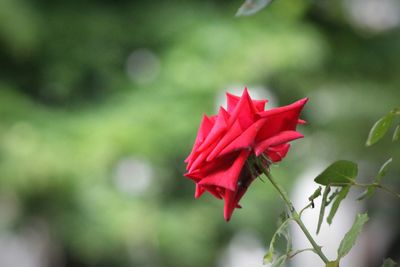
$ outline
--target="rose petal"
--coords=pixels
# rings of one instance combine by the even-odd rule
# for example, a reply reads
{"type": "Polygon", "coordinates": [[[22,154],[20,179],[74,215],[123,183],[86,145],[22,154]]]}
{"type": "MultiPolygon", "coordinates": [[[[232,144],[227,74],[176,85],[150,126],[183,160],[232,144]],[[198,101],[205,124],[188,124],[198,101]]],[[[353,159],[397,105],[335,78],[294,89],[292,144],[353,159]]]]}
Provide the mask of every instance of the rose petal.
{"type": "Polygon", "coordinates": [[[238,96],[233,95],[227,92],[226,94],[227,100],[227,109],[228,113],[232,113],[236,107],[240,100],[240,97],[238,96]]]}
{"type": "Polygon", "coordinates": [[[232,215],[235,208],[242,208],[240,207],[239,202],[247,190],[248,186],[245,187],[239,187],[237,191],[233,191],[227,190],[225,191],[224,200],[224,218],[227,222],[228,221],[230,220],[232,215]]]}
{"type": "Polygon", "coordinates": [[[272,109],[257,114],[262,118],[268,118],[268,123],[266,123],[264,127],[260,130],[258,135],[256,139],[259,143],[262,139],[263,140],[267,139],[283,131],[295,130],[297,126],[298,120],[301,110],[308,99],[306,98],[287,106],[272,109]]]}
{"type": "Polygon", "coordinates": [[[203,143],[199,146],[198,151],[202,151],[208,147],[210,145],[225,131],[227,127],[227,123],[226,118],[228,115],[224,108],[220,107],[220,110],[217,118],[215,123],[210,132],[203,143]]]}
{"type": "MultiPolygon", "coordinates": [[[[226,93],[227,99],[227,107],[228,113],[232,113],[239,102],[241,97],[233,95],[229,93],[226,93]]],[[[258,112],[260,112],[264,111],[265,105],[268,101],[269,100],[252,100],[254,106],[258,112]]]]}
{"type": "Polygon", "coordinates": [[[299,118],[297,123],[300,124],[305,124],[308,123],[304,120],[300,119],[299,118]]]}
{"type": "Polygon", "coordinates": [[[184,162],[187,163],[190,161],[193,156],[194,153],[199,146],[204,140],[211,130],[213,124],[209,117],[208,117],[205,115],[203,115],[203,118],[198,131],[192,150],[188,157],[186,158],[184,162]]]}
{"type": "Polygon", "coordinates": [[[232,113],[228,124],[232,125],[235,120],[238,120],[240,124],[243,129],[246,129],[254,122],[257,111],[253,104],[253,103],[248,93],[247,89],[246,87],[238,103],[232,113]]]}
{"type": "Polygon", "coordinates": [[[257,144],[256,145],[255,152],[256,156],[258,156],[263,153],[266,149],[272,146],[276,146],[296,139],[304,137],[303,135],[295,131],[284,131],[276,135],[257,144]]]}
{"type": "Polygon", "coordinates": [[[255,140],[255,138],[258,132],[263,126],[267,120],[265,119],[260,119],[254,123],[246,130],[234,140],[218,154],[218,156],[222,156],[222,155],[236,151],[243,149],[251,149],[254,144],[255,140]]]}
{"type": "Polygon", "coordinates": [[[211,194],[218,199],[222,199],[225,192],[223,189],[222,191],[220,187],[204,185],[203,187],[204,187],[206,191],[207,191],[211,194]]]}
{"type": "Polygon", "coordinates": [[[235,197],[236,193],[235,191],[227,190],[225,191],[224,200],[224,219],[227,221],[229,221],[231,217],[237,203],[235,201],[235,197]]]}
{"type": "Polygon", "coordinates": [[[237,137],[242,133],[242,130],[239,123],[236,120],[234,123],[228,130],[222,138],[217,144],[206,160],[210,161],[214,160],[223,149],[237,137]]]}
{"type": "Polygon", "coordinates": [[[197,184],[196,185],[195,194],[195,198],[199,198],[205,191],[205,190],[201,185],[197,184]]]}
{"type": "Polygon", "coordinates": [[[280,114],[285,112],[295,110],[300,111],[307,102],[308,100],[308,98],[303,98],[291,104],[284,106],[275,108],[258,113],[259,116],[262,117],[268,117],[268,116],[280,114]]]}
{"type": "Polygon", "coordinates": [[[290,144],[285,143],[285,144],[280,145],[268,148],[266,152],[264,152],[264,154],[266,153],[268,158],[273,162],[278,162],[282,160],[286,155],[290,147],[290,144]]]}
{"type": "Polygon", "coordinates": [[[193,162],[189,162],[188,166],[189,172],[192,172],[197,168],[205,161],[207,157],[213,149],[213,147],[211,146],[207,148],[207,150],[200,152],[193,162]]]}
{"type": "Polygon", "coordinates": [[[264,111],[265,107],[265,105],[269,102],[266,100],[253,100],[253,103],[258,112],[260,112],[264,111]]]}
{"type": "Polygon", "coordinates": [[[208,175],[198,182],[201,185],[210,185],[222,187],[230,190],[235,191],[237,187],[237,184],[241,170],[250,153],[249,151],[242,151],[238,156],[233,163],[226,168],[222,168],[208,175]]]}

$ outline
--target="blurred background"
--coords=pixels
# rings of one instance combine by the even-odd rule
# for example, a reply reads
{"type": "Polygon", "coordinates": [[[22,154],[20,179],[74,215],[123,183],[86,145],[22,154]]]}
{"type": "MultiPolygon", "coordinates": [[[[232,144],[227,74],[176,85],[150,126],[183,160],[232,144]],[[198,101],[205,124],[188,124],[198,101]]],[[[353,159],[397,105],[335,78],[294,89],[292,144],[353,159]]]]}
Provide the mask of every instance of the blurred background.
{"type": "MultiPolygon", "coordinates": [[[[262,266],[262,257],[276,227],[276,218],[285,207],[269,184],[256,180],[242,201],[243,210],[237,210],[229,224],[223,220],[223,203],[208,195],[194,201],[194,183],[182,176],[185,166],[183,162],[190,150],[203,113],[213,114],[223,102],[225,90],[239,94],[246,84],[252,96],[271,99],[269,107],[288,104],[300,98],[311,97],[302,115],[309,123],[299,129],[307,138],[295,142],[285,161],[273,168],[274,175],[299,201],[298,208],[307,203],[307,198],[315,189],[314,185],[296,195],[296,187],[302,178],[310,186],[315,175],[336,159],[356,160],[360,165],[360,181],[371,181],[383,162],[393,155],[393,165],[384,182],[394,189],[400,190],[400,144],[392,143],[389,136],[370,148],[364,146],[370,128],[377,119],[400,104],[400,0],[278,0],[252,17],[238,18],[233,17],[243,1],[216,0],[212,1],[42,0],[0,0],[0,267],[89,267],[93,266],[188,267],[247,267],[262,266]]],[[[400,201],[380,191],[367,202],[356,204],[357,191],[348,197],[350,202],[346,219],[352,222],[358,209],[369,210],[371,219],[362,238],[362,252],[358,254],[363,266],[378,267],[385,256],[400,260],[400,201]]],[[[333,223],[340,223],[340,213],[333,223]]]]}

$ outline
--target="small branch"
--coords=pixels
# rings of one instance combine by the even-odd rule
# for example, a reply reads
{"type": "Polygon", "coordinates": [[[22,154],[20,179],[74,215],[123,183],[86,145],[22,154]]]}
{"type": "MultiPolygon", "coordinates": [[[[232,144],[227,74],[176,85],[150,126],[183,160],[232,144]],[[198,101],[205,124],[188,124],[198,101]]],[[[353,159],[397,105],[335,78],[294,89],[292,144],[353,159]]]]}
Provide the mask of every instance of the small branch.
{"type": "Polygon", "coordinates": [[[290,259],[297,255],[298,254],[299,254],[303,252],[310,251],[315,253],[317,252],[313,249],[315,248],[305,248],[307,249],[303,249],[295,251],[293,254],[288,255],[289,260],[290,259]]]}
{"type": "Polygon", "coordinates": [[[374,186],[387,192],[399,198],[400,198],[400,194],[392,190],[391,189],[380,184],[374,185],[376,184],[373,184],[374,186]]]}
{"type": "Polygon", "coordinates": [[[303,212],[307,209],[311,207],[313,207],[313,203],[310,203],[302,209],[299,213],[299,217],[301,218],[303,212]]]}
{"type": "Polygon", "coordinates": [[[353,184],[356,186],[366,188],[372,186],[376,188],[378,188],[396,197],[400,198],[400,194],[389,188],[385,186],[378,183],[367,184],[355,183],[353,184]]]}

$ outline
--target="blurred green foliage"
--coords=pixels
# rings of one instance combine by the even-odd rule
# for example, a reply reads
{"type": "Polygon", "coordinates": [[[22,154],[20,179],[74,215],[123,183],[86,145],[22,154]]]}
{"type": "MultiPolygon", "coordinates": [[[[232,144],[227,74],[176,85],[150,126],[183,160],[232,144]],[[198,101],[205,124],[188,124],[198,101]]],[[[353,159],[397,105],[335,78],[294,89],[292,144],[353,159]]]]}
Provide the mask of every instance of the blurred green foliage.
{"type": "Polygon", "coordinates": [[[282,105],[308,95],[312,98],[303,116],[310,122],[302,130],[308,138],[294,145],[288,159],[273,171],[289,187],[298,173],[319,157],[330,161],[338,157],[369,161],[383,161],[389,152],[396,158],[399,154],[388,139],[379,146],[365,149],[364,144],[368,130],[374,121],[399,103],[400,95],[400,33],[398,29],[377,33],[364,32],[351,25],[341,11],[339,1],[323,1],[320,5],[305,1],[277,0],[267,9],[252,17],[233,18],[240,1],[95,1],[1,0],[0,7],[0,191],[2,201],[15,203],[16,216],[0,225],[2,231],[15,232],[37,219],[46,223],[55,242],[60,246],[66,266],[215,266],[223,248],[238,229],[252,229],[265,241],[274,233],[274,219],[283,206],[270,187],[256,180],[243,201],[243,210],[237,213],[228,225],[222,219],[222,203],[209,196],[193,201],[193,183],[181,177],[184,170],[183,160],[189,151],[202,114],[215,112],[216,96],[228,87],[238,84],[259,85],[269,88],[282,105]],[[120,161],[132,157],[148,161],[154,172],[149,189],[139,194],[122,193],[115,184],[115,171],[120,161]],[[151,52],[160,68],[154,70],[154,79],[142,81],[130,78],[127,60],[132,53],[141,49],[151,52]]]}

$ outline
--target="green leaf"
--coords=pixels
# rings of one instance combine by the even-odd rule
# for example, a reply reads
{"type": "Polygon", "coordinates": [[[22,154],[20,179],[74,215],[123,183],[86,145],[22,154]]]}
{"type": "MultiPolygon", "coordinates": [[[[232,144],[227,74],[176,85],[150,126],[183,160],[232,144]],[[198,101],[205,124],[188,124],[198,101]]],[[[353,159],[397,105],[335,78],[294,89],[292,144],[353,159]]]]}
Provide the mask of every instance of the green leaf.
{"type": "Polygon", "coordinates": [[[312,201],[321,195],[321,193],[322,187],[320,186],[319,185],[318,189],[316,189],[312,195],[308,198],[310,202],[311,201],[312,201]]]}
{"type": "Polygon", "coordinates": [[[370,146],[378,141],[386,134],[390,127],[393,121],[394,117],[393,113],[388,113],[388,114],[380,119],[374,124],[369,133],[366,143],[367,146],[370,146]]]}
{"type": "Polygon", "coordinates": [[[331,261],[333,262],[328,262],[325,267],[339,267],[339,262],[337,261],[331,261]]]}
{"type": "Polygon", "coordinates": [[[400,123],[395,129],[394,133],[393,134],[392,140],[395,141],[399,141],[400,139],[400,123]]]}
{"type": "Polygon", "coordinates": [[[329,205],[335,198],[339,193],[341,191],[340,189],[336,189],[328,198],[325,204],[325,206],[329,206],[329,205]]]}
{"type": "Polygon", "coordinates": [[[368,186],[366,190],[357,197],[358,202],[359,201],[370,198],[375,192],[376,190],[377,189],[373,186],[368,186]]]}
{"type": "Polygon", "coordinates": [[[342,258],[347,254],[348,254],[351,249],[354,245],[358,236],[361,231],[363,226],[368,220],[369,219],[367,214],[365,213],[363,214],[358,214],[351,228],[345,235],[339,246],[338,251],[338,259],[342,258]]]}
{"type": "Polygon", "coordinates": [[[333,218],[335,215],[338,209],[340,204],[346,197],[350,189],[350,186],[345,186],[347,187],[343,187],[340,192],[337,196],[333,204],[332,203],[332,207],[328,216],[327,219],[328,224],[331,225],[333,218]]]}
{"type": "Polygon", "coordinates": [[[330,191],[330,187],[329,185],[325,187],[321,204],[319,216],[318,224],[316,233],[318,234],[320,230],[324,216],[326,205],[327,198],[330,191]]]}
{"type": "Polygon", "coordinates": [[[395,267],[396,262],[395,262],[390,258],[388,258],[383,262],[382,267],[395,267]]]}
{"type": "Polygon", "coordinates": [[[292,218],[288,218],[280,225],[272,237],[270,243],[268,252],[264,255],[263,262],[264,264],[271,263],[273,260],[275,252],[275,244],[277,237],[282,235],[286,238],[287,242],[287,254],[291,249],[292,245],[291,244],[291,239],[290,234],[288,228],[288,224],[292,218]]]}
{"type": "Polygon", "coordinates": [[[391,158],[387,160],[381,167],[375,179],[375,180],[378,184],[381,180],[383,176],[384,177],[386,174],[392,161],[392,158],[391,158]]]}
{"type": "Polygon", "coordinates": [[[271,249],[264,255],[263,260],[263,264],[268,264],[272,262],[273,260],[273,251],[271,251],[271,249]]]}
{"type": "Polygon", "coordinates": [[[270,266],[271,267],[278,267],[283,266],[283,265],[287,259],[287,255],[282,255],[274,261],[270,266]]]}
{"type": "Polygon", "coordinates": [[[350,161],[344,160],[340,160],[335,162],[328,167],[319,175],[313,181],[322,185],[327,185],[329,184],[338,186],[339,185],[345,186],[343,185],[353,184],[356,177],[358,173],[358,168],[356,163],[350,161]]]}
{"type": "Polygon", "coordinates": [[[243,16],[248,16],[252,15],[256,13],[267,6],[273,1],[271,0],[245,0],[245,1],[239,9],[235,15],[236,17],[243,16]]]}

